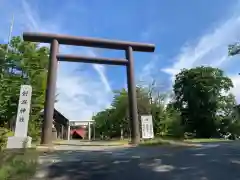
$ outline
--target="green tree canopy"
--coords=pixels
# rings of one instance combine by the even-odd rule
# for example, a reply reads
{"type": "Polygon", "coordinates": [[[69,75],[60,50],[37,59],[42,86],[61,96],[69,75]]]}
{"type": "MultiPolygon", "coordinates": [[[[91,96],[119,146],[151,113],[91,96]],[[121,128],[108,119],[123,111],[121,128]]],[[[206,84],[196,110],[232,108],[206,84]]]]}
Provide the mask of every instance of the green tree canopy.
{"type": "Polygon", "coordinates": [[[175,85],[173,86],[175,95],[175,106],[180,110],[183,122],[182,122],[185,126],[187,131],[194,133],[199,137],[210,137],[216,135],[216,116],[219,109],[220,104],[224,104],[219,102],[224,100],[224,93],[228,93],[228,92],[233,85],[231,79],[225,76],[222,70],[216,68],[210,67],[202,67],[198,67],[190,69],[183,69],[180,73],[176,75],[175,85]]]}
{"type": "Polygon", "coordinates": [[[0,81],[0,122],[2,126],[6,123],[10,123],[10,119],[15,120],[14,116],[16,116],[20,87],[23,84],[31,85],[33,90],[32,94],[31,111],[29,127],[29,133],[39,133],[40,129],[40,113],[39,113],[44,106],[44,100],[45,94],[47,73],[48,59],[49,49],[45,47],[40,47],[37,43],[25,42],[19,37],[13,37],[10,43],[8,53],[6,50],[8,45],[2,44],[0,46],[0,64],[1,68],[0,73],[1,78],[0,81]]]}

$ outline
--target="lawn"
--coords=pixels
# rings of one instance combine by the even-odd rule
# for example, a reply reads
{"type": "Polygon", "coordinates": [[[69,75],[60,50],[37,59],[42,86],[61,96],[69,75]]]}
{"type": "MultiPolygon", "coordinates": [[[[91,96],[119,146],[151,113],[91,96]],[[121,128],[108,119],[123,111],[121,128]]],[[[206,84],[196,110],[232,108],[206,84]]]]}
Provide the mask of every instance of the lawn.
{"type": "Polygon", "coordinates": [[[197,143],[209,143],[207,142],[211,143],[215,142],[219,142],[232,141],[228,139],[214,138],[204,138],[206,139],[202,138],[197,138],[199,139],[195,138],[197,139],[188,139],[184,140],[184,142],[197,143]]]}
{"type": "Polygon", "coordinates": [[[185,146],[200,146],[202,142],[203,143],[207,143],[222,142],[229,141],[231,140],[223,139],[212,138],[206,139],[208,138],[204,139],[188,139],[180,140],[172,139],[158,138],[154,138],[156,139],[146,140],[142,140],[140,144],[140,146],[150,146],[167,145],[185,146]]]}
{"type": "MultiPolygon", "coordinates": [[[[197,138],[189,139],[174,139],[166,137],[161,137],[163,138],[158,137],[157,138],[151,139],[141,140],[139,146],[156,146],[163,145],[182,146],[201,146],[201,143],[207,143],[222,142],[229,141],[231,140],[216,138],[211,138],[201,139],[197,138]]],[[[79,141],[83,143],[78,145],[83,145],[88,146],[86,145],[99,146],[97,145],[106,146],[121,146],[131,144],[131,141],[128,139],[118,140],[120,139],[111,139],[109,140],[98,140],[94,141],[94,139],[89,145],[87,140],[85,141],[79,141]],[[99,141],[99,145],[98,143],[99,141]]],[[[59,140],[54,142],[55,145],[65,144],[69,144],[69,142],[70,141],[64,140],[59,140]]],[[[74,142],[72,139],[70,142],[71,142],[70,145],[74,142]]],[[[78,142],[78,141],[77,139],[76,142],[78,142]]]]}
{"type": "Polygon", "coordinates": [[[7,149],[0,152],[0,160],[1,158],[0,165],[0,179],[3,180],[27,180],[31,178],[35,173],[37,167],[39,152],[37,152],[35,148],[30,148],[32,149],[25,149],[7,150],[7,149]]]}

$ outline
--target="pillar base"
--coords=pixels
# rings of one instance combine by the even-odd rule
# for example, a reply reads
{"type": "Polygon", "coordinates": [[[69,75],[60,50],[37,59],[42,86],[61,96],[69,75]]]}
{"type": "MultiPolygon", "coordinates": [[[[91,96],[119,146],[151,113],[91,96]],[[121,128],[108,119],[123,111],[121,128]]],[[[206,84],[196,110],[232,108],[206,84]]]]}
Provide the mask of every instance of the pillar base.
{"type": "Polygon", "coordinates": [[[130,142],[131,145],[136,145],[140,144],[140,138],[132,138],[130,142]]]}
{"type": "Polygon", "coordinates": [[[27,137],[23,137],[11,136],[13,137],[8,137],[7,145],[7,149],[14,149],[27,148],[31,148],[31,146],[32,138],[28,136],[27,137]]]}

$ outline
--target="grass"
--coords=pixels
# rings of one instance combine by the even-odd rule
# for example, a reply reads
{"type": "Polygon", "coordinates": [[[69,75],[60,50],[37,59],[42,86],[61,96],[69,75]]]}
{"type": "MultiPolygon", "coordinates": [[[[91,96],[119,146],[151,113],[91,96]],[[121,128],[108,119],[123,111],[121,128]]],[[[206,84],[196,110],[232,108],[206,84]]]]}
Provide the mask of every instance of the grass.
{"type": "Polygon", "coordinates": [[[81,146],[122,146],[127,145],[129,144],[129,140],[127,139],[120,140],[120,139],[101,140],[90,140],[92,141],[84,140],[79,140],[75,139],[77,140],[71,140],[70,142],[66,140],[57,140],[53,142],[53,145],[71,145],[76,146],[74,145],[81,146]],[[73,143],[76,142],[76,144],[73,143]]]}
{"type": "Polygon", "coordinates": [[[184,142],[197,143],[206,143],[210,142],[208,143],[219,142],[225,142],[232,141],[227,139],[213,138],[208,138],[202,139],[204,138],[197,138],[199,139],[196,138],[194,139],[185,139],[184,142]]]}
{"type": "Polygon", "coordinates": [[[139,145],[140,146],[153,146],[166,145],[170,145],[174,142],[171,140],[159,138],[155,138],[155,139],[146,140],[142,140],[139,145]]]}
{"type": "MultiPolygon", "coordinates": [[[[162,137],[164,138],[156,138],[148,140],[142,140],[139,145],[140,146],[155,146],[164,145],[183,146],[200,146],[200,143],[207,143],[222,142],[229,141],[231,140],[217,138],[201,139],[197,138],[189,139],[174,139],[166,137],[162,137]]],[[[105,144],[101,144],[102,146],[106,145],[104,146],[110,145],[108,146],[118,145],[116,146],[126,145],[130,143],[130,140],[128,139],[118,140],[120,139],[112,139],[108,140],[96,140],[99,141],[104,141],[107,143],[105,144]]],[[[55,146],[56,145],[60,144],[64,144],[68,141],[64,140],[54,141],[55,146]]]]}
{"type": "Polygon", "coordinates": [[[223,139],[212,138],[206,139],[208,138],[204,139],[186,139],[182,140],[172,139],[158,138],[154,138],[156,139],[146,140],[141,141],[140,146],[151,146],[168,145],[185,146],[200,146],[200,143],[207,143],[222,142],[226,142],[231,140],[223,139]]]}
{"type": "Polygon", "coordinates": [[[39,152],[37,152],[35,148],[30,148],[32,149],[23,149],[9,150],[7,149],[0,152],[0,160],[1,158],[0,165],[0,179],[3,180],[27,180],[31,178],[35,173],[37,166],[37,162],[39,154],[39,152]]]}
{"type": "Polygon", "coordinates": [[[129,143],[131,141],[128,139],[120,139],[122,140],[118,139],[112,139],[114,140],[109,140],[109,143],[119,145],[125,145],[129,143]]]}

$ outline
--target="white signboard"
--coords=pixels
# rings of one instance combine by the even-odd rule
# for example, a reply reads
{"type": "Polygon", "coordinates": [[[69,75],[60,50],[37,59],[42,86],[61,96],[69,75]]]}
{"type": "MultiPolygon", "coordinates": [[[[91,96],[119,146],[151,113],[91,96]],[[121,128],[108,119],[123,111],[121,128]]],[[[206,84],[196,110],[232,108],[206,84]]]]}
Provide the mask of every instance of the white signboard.
{"type": "Polygon", "coordinates": [[[20,137],[27,137],[28,127],[29,116],[31,101],[32,91],[32,87],[29,85],[21,85],[21,89],[20,92],[18,108],[17,115],[15,131],[15,136],[20,137]]]}
{"type": "Polygon", "coordinates": [[[149,139],[154,138],[153,125],[152,116],[150,115],[144,115],[146,116],[141,116],[142,133],[142,138],[145,139],[149,139]]]}

